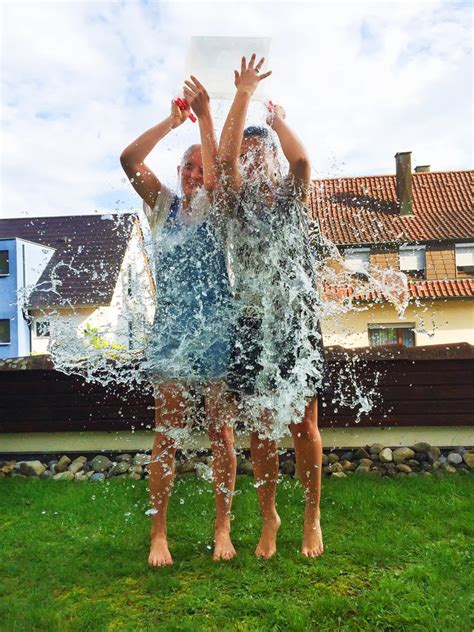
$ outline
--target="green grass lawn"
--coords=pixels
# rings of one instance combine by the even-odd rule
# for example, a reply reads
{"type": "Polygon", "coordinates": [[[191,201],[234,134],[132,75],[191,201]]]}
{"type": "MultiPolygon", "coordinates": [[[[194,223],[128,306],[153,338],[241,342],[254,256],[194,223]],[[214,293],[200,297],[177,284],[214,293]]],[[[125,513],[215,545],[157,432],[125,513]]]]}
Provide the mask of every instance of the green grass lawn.
{"type": "Polygon", "coordinates": [[[149,518],[143,514],[148,507],[146,481],[114,480],[107,483],[70,483],[15,479],[0,480],[0,631],[167,631],[353,630],[472,631],[472,578],[470,545],[473,533],[473,476],[448,475],[441,478],[415,477],[376,479],[353,476],[345,480],[324,479],[321,509],[325,554],[316,560],[304,559],[299,553],[303,505],[302,487],[294,480],[284,479],[278,489],[278,507],[283,520],[277,557],[265,562],[253,557],[260,526],[255,490],[249,477],[239,477],[233,535],[238,554],[235,560],[225,563],[212,562],[213,497],[209,483],[189,478],[176,483],[170,508],[169,535],[175,566],[153,570],[147,566],[149,518]]]}

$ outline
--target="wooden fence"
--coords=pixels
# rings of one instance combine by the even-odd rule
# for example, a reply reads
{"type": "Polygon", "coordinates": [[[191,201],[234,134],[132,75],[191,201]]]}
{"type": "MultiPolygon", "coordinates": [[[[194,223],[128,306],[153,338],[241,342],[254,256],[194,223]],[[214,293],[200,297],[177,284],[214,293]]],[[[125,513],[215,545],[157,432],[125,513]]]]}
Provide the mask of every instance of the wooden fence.
{"type": "MultiPolygon", "coordinates": [[[[326,349],[327,371],[325,392],[319,399],[320,427],[429,426],[474,426],[474,348],[466,343],[457,344],[410,348],[396,346],[355,349],[331,348],[326,349]],[[356,388],[365,393],[374,390],[376,403],[369,414],[363,414],[358,420],[357,407],[351,406],[351,398],[357,399],[356,388]],[[347,402],[342,406],[337,398],[342,386],[347,402]]],[[[99,384],[88,383],[81,377],[68,375],[55,371],[48,355],[0,361],[0,433],[41,432],[98,430],[141,430],[154,425],[153,399],[150,390],[143,386],[131,392],[122,387],[105,388],[99,384]]]]}

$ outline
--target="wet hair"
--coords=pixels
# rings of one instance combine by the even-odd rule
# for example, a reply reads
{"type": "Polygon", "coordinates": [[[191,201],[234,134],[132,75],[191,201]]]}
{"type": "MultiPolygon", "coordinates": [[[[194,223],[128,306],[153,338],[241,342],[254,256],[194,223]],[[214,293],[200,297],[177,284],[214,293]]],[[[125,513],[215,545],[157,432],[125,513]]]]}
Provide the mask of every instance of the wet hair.
{"type": "Polygon", "coordinates": [[[277,151],[277,146],[271,133],[269,129],[265,127],[261,126],[250,126],[244,129],[243,135],[243,139],[250,138],[260,138],[264,140],[269,146],[273,151],[277,151]]]}
{"type": "Polygon", "coordinates": [[[184,153],[181,160],[181,164],[184,164],[189,156],[197,149],[201,150],[201,145],[199,144],[194,144],[190,146],[189,146],[184,153]]]}

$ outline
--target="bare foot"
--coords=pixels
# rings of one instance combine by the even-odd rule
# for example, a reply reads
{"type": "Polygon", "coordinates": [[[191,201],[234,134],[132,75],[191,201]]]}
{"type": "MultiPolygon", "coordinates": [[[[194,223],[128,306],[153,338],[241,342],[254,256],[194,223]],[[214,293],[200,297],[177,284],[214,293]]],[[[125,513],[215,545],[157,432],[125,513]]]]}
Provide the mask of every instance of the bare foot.
{"type": "Polygon", "coordinates": [[[318,519],[315,518],[311,520],[305,520],[304,530],[301,551],[304,556],[313,558],[322,555],[324,550],[319,517],[318,519]]]}
{"type": "Polygon", "coordinates": [[[276,515],[269,520],[265,520],[263,524],[260,539],[255,551],[256,556],[266,559],[271,558],[276,552],[276,542],[277,534],[281,524],[281,520],[277,513],[276,515]]]}
{"type": "Polygon", "coordinates": [[[157,567],[172,565],[173,561],[168,546],[166,535],[159,534],[154,536],[152,535],[149,555],[148,560],[150,566],[157,567]]]}
{"type": "Polygon", "coordinates": [[[236,551],[231,541],[230,535],[229,531],[225,530],[220,530],[215,532],[215,546],[213,556],[213,560],[217,561],[222,560],[229,560],[236,556],[236,551]]]}

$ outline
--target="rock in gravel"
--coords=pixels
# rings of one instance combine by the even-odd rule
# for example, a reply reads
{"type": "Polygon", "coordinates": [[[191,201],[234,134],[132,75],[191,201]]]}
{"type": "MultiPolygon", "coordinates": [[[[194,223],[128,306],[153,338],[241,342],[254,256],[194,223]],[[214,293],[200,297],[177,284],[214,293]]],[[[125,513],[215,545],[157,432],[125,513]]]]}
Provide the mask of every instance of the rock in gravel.
{"type": "Polygon", "coordinates": [[[397,464],[401,463],[406,460],[413,459],[415,455],[415,451],[410,448],[406,447],[396,448],[393,452],[393,461],[397,464]]]}
{"type": "Polygon", "coordinates": [[[378,443],[374,443],[369,447],[369,451],[371,455],[376,454],[377,456],[380,452],[380,451],[384,449],[384,447],[382,444],[378,443]]]}
{"type": "Polygon", "coordinates": [[[417,460],[420,464],[426,462],[430,461],[429,460],[428,454],[423,452],[417,452],[415,455],[414,460],[417,460]]]}
{"type": "Polygon", "coordinates": [[[393,461],[393,453],[391,449],[392,448],[385,447],[378,453],[379,459],[381,463],[388,463],[393,461]]]}
{"type": "Polygon", "coordinates": [[[343,453],[342,453],[340,457],[340,460],[341,462],[346,460],[350,461],[353,460],[354,456],[354,452],[352,451],[347,451],[343,453]]]}
{"type": "Polygon", "coordinates": [[[53,480],[60,481],[69,481],[74,480],[74,475],[72,472],[68,471],[63,471],[65,472],[60,472],[54,475],[53,476],[53,480]]]}
{"type": "Polygon", "coordinates": [[[406,464],[410,466],[412,469],[412,470],[416,471],[420,470],[420,463],[415,459],[408,459],[406,462],[406,464]]]}
{"type": "Polygon", "coordinates": [[[360,465],[356,468],[355,473],[358,474],[363,475],[371,473],[370,472],[370,466],[366,466],[360,465]]]}
{"type": "MultiPolygon", "coordinates": [[[[192,460],[188,460],[186,461],[180,462],[176,464],[176,472],[181,475],[182,474],[195,473],[195,464],[192,460]]],[[[244,460],[241,465],[245,462],[244,460]]],[[[240,469],[240,464],[239,467],[240,469]]]]}
{"type": "Polygon", "coordinates": [[[71,460],[68,456],[64,455],[59,459],[59,460],[54,467],[55,474],[56,473],[66,472],[67,468],[71,462],[71,460]]]}
{"type": "Polygon", "coordinates": [[[83,456],[79,456],[71,462],[67,469],[74,474],[75,474],[82,470],[87,461],[87,457],[83,456]]]}
{"type": "Polygon", "coordinates": [[[340,462],[344,472],[345,471],[346,472],[351,470],[355,470],[355,466],[356,467],[350,460],[347,459],[340,462]]]}
{"type": "Polygon", "coordinates": [[[339,457],[335,452],[331,452],[328,456],[328,460],[329,464],[333,464],[334,463],[339,462],[339,457]]]}
{"type": "Polygon", "coordinates": [[[132,461],[132,457],[130,454],[126,453],[125,454],[121,454],[117,455],[116,460],[118,462],[124,462],[129,463],[132,461]]]}
{"type": "Polygon", "coordinates": [[[359,461],[359,466],[366,466],[371,467],[373,464],[373,460],[364,458],[361,458],[359,461]]]}
{"type": "Polygon", "coordinates": [[[331,474],[331,478],[347,478],[347,474],[341,471],[336,471],[331,474]]]}
{"type": "Polygon", "coordinates": [[[119,462],[115,464],[114,464],[112,468],[109,470],[108,475],[109,479],[110,477],[119,476],[125,474],[129,469],[130,465],[128,462],[119,462]]]}
{"type": "Polygon", "coordinates": [[[0,471],[6,475],[10,474],[15,470],[16,462],[17,461],[6,461],[8,462],[4,462],[3,466],[0,469],[0,471]]]}
{"type": "Polygon", "coordinates": [[[253,467],[251,461],[246,459],[246,460],[242,461],[238,468],[238,470],[239,474],[252,475],[253,473],[253,467]]]}
{"type": "Polygon", "coordinates": [[[358,459],[365,458],[370,459],[370,454],[363,448],[358,448],[356,452],[355,453],[355,457],[358,459]]]}
{"type": "Polygon", "coordinates": [[[290,459],[286,459],[281,465],[281,473],[285,475],[293,476],[295,472],[295,462],[290,459]]]}
{"type": "Polygon", "coordinates": [[[106,471],[110,469],[113,465],[112,461],[107,457],[103,455],[96,455],[92,460],[90,464],[92,469],[97,473],[101,473],[106,471]]]}
{"type": "Polygon", "coordinates": [[[53,477],[53,473],[48,469],[47,469],[38,477],[42,480],[48,480],[52,478],[53,477]]]}
{"type": "Polygon", "coordinates": [[[74,480],[78,482],[87,481],[89,480],[89,477],[87,475],[87,473],[81,471],[74,474],[74,480]]]}
{"type": "Polygon", "coordinates": [[[401,463],[400,463],[396,465],[396,469],[400,472],[404,472],[402,473],[408,474],[412,472],[412,469],[408,465],[401,463]]]}
{"type": "Polygon", "coordinates": [[[452,474],[455,474],[459,471],[454,466],[449,463],[443,463],[441,467],[442,471],[452,474]]]}
{"type": "Polygon", "coordinates": [[[30,477],[40,476],[46,469],[46,466],[42,464],[39,460],[34,460],[30,461],[22,461],[18,463],[19,467],[19,472],[24,475],[30,477]]]}
{"type": "Polygon", "coordinates": [[[441,455],[441,451],[439,447],[435,446],[430,446],[430,447],[426,452],[428,456],[429,462],[433,464],[440,456],[441,455]]]}
{"type": "Polygon", "coordinates": [[[466,451],[463,456],[464,461],[471,470],[474,469],[474,453],[466,451]]]}
{"type": "Polygon", "coordinates": [[[141,474],[134,472],[130,472],[129,470],[128,478],[129,478],[133,480],[141,480],[141,474]]]}
{"type": "Polygon", "coordinates": [[[137,453],[133,458],[133,465],[139,465],[143,466],[148,465],[151,461],[151,455],[150,455],[143,453],[137,453]]]}
{"type": "Polygon", "coordinates": [[[329,467],[331,472],[333,473],[337,472],[341,472],[344,471],[343,468],[342,464],[338,462],[336,462],[328,466],[329,467]]]}
{"type": "Polygon", "coordinates": [[[129,473],[132,473],[137,474],[141,476],[143,472],[143,467],[140,465],[131,465],[129,471],[129,473]]]}
{"type": "Polygon", "coordinates": [[[462,455],[457,452],[452,452],[448,454],[447,458],[447,462],[453,466],[462,463],[463,459],[462,455]]]}
{"type": "Polygon", "coordinates": [[[322,459],[322,464],[323,466],[327,466],[329,463],[328,455],[324,453],[323,452],[322,459]]]}
{"type": "Polygon", "coordinates": [[[423,442],[419,442],[412,446],[412,448],[416,453],[421,452],[427,453],[430,450],[431,446],[429,443],[423,442]]]}
{"type": "Polygon", "coordinates": [[[90,478],[91,481],[104,481],[105,479],[105,474],[101,472],[94,472],[90,478]]]}

